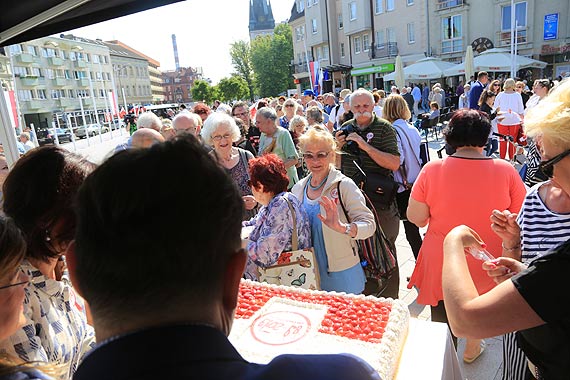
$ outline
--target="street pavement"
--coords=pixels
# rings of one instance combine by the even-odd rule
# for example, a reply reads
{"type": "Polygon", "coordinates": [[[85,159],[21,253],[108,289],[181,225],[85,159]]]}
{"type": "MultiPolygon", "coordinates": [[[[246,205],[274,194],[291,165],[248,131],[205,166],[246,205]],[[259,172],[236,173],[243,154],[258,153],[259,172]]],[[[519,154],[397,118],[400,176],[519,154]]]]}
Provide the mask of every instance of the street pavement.
{"type": "MultiPolygon", "coordinates": [[[[462,361],[464,346],[464,340],[459,338],[458,349],[458,355],[464,378],[471,380],[500,380],[502,371],[502,337],[486,339],[486,350],[473,364],[467,364],[462,361]]],[[[407,278],[411,276],[415,265],[415,260],[410,247],[406,239],[403,225],[401,223],[399,236],[396,241],[397,253],[400,270],[400,288],[399,295],[400,299],[407,303],[412,317],[424,320],[430,320],[430,307],[416,304],[417,291],[413,289],[407,289],[407,278]]],[[[75,147],[72,143],[62,144],[61,146],[71,151],[76,151],[92,161],[99,164],[113,152],[115,147],[128,139],[128,132],[122,130],[104,134],[100,138],[98,136],[91,138],[88,145],[86,140],[76,141],[75,147]]],[[[444,145],[440,134],[439,141],[434,141],[434,137],[430,135],[429,140],[430,160],[438,160],[437,151],[444,145]]],[[[423,235],[426,229],[421,229],[423,235]]]]}

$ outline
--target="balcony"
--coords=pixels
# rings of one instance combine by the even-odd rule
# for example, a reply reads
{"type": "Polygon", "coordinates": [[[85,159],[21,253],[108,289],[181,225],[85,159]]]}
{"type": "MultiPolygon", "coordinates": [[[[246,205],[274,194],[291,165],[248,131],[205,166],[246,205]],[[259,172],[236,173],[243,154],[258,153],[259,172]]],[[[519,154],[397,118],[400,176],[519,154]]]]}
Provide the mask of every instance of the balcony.
{"type": "Polygon", "coordinates": [[[57,100],[59,104],[62,108],[77,108],[79,105],[76,99],[61,98],[57,100]]]}
{"type": "Polygon", "coordinates": [[[28,109],[35,110],[42,108],[43,108],[44,105],[43,100],[41,100],[35,99],[25,100],[24,104],[28,109]]]}
{"type": "Polygon", "coordinates": [[[19,63],[27,64],[29,63],[33,63],[36,61],[36,57],[30,54],[25,53],[21,53],[21,54],[15,56],[16,61],[19,63]]]}
{"type": "Polygon", "coordinates": [[[301,62],[301,63],[294,64],[294,73],[296,74],[307,73],[308,71],[307,65],[305,62],[301,62]]]}
{"type": "Polygon", "coordinates": [[[368,52],[371,59],[379,58],[396,57],[399,51],[398,52],[397,42],[390,42],[386,43],[378,44],[375,46],[371,46],[371,48],[368,52]]]}
{"type": "Polygon", "coordinates": [[[64,63],[63,59],[62,59],[58,57],[49,57],[48,60],[49,64],[53,66],[62,66],[64,63]]]}
{"type": "Polygon", "coordinates": [[[78,81],[77,82],[78,86],[84,87],[88,87],[89,85],[89,79],[85,78],[80,78],[76,80],[78,81]]]}
{"type": "Polygon", "coordinates": [[[459,38],[444,40],[441,43],[441,54],[463,53],[462,52],[464,51],[463,38],[461,37],[459,38]]]}
{"type": "Polygon", "coordinates": [[[36,76],[23,76],[25,77],[20,77],[20,81],[22,85],[27,86],[35,86],[39,84],[39,78],[36,76]]]}
{"type": "Polygon", "coordinates": [[[79,68],[83,68],[87,67],[87,63],[85,61],[81,60],[77,60],[76,62],[75,60],[75,67],[79,68]]]}
{"type": "Polygon", "coordinates": [[[465,4],[464,0],[438,0],[437,5],[437,10],[442,10],[451,8],[464,5],[465,4]]]}
{"type": "MultiPolygon", "coordinates": [[[[509,30],[507,31],[497,32],[497,36],[496,40],[498,43],[498,47],[506,47],[511,45],[511,31],[509,30]]],[[[529,42],[527,31],[528,31],[528,27],[519,27],[516,31],[516,38],[517,44],[525,44],[529,42]]]]}
{"type": "Polygon", "coordinates": [[[52,82],[54,86],[59,87],[66,86],[68,83],[67,79],[62,77],[57,77],[53,79],[52,82]]]}

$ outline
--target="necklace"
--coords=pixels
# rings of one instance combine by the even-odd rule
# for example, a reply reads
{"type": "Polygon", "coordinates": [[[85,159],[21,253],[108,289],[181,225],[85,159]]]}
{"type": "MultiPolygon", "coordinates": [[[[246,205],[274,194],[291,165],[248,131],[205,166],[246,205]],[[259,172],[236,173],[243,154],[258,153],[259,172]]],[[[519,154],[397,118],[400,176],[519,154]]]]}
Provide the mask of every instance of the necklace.
{"type": "Polygon", "coordinates": [[[311,183],[312,178],[313,178],[311,174],[311,177],[308,182],[309,187],[314,191],[316,191],[323,187],[328,178],[328,175],[323,179],[319,185],[315,186],[314,187],[311,183]]]}
{"type": "Polygon", "coordinates": [[[235,156],[235,155],[233,147],[230,151],[230,154],[228,158],[224,157],[222,157],[222,159],[224,162],[228,162],[232,161],[232,160],[235,156]]]}

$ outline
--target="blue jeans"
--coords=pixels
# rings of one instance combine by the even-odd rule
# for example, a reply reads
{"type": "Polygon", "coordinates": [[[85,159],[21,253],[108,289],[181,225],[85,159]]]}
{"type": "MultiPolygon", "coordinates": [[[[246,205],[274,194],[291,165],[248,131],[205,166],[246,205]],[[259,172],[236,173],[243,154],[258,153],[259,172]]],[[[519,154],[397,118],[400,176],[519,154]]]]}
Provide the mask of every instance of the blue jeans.
{"type": "Polygon", "coordinates": [[[486,156],[490,156],[498,150],[498,145],[499,147],[498,140],[497,140],[493,138],[489,138],[486,147],[485,145],[486,156]]]}

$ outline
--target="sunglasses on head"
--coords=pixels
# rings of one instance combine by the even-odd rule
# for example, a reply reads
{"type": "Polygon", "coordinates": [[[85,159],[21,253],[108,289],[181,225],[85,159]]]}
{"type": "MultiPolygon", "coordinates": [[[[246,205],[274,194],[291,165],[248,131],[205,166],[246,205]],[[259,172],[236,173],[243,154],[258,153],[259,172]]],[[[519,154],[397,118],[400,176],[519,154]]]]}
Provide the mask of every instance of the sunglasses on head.
{"type": "Polygon", "coordinates": [[[540,168],[545,175],[549,178],[553,178],[553,173],[554,165],[562,160],[567,156],[570,155],[570,149],[567,150],[546,161],[541,162],[540,164],[540,168]]]}

